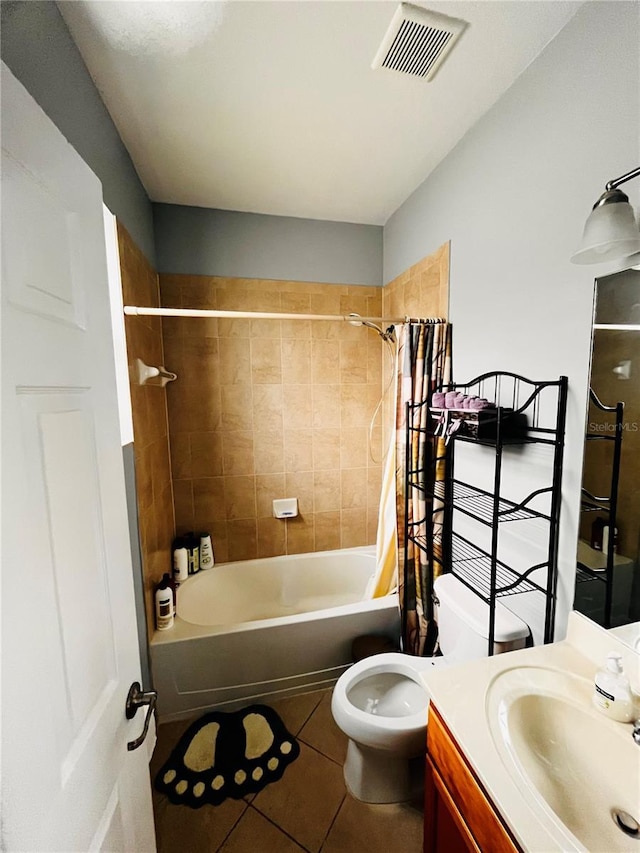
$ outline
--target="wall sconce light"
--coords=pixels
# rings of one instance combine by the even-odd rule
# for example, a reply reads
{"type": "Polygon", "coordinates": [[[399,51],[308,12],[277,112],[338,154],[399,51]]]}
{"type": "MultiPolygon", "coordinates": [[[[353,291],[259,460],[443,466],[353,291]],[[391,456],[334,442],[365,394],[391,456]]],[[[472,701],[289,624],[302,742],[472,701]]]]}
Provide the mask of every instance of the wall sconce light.
{"type": "Polygon", "coordinates": [[[605,191],[596,202],[585,224],[581,246],[570,259],[573,264],[591,264],[622,259],[640,252],[640,234],[633,209],[626,194],[618,189],[620,185],[640,175],[640,167],[620,177],[607,182],[605,191]]]}

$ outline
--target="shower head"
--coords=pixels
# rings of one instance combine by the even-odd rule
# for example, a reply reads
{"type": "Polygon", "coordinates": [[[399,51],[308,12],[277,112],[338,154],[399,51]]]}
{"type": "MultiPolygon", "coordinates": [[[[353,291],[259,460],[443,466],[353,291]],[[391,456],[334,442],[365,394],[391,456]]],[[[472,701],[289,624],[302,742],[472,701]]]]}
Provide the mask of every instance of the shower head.
{"type": "Polygon", "coordinates": [[[348,315],[354,319],[349,321],[350,324],[354,326],[365,326],[374,330],[385,340],[389,338],[393,331],[393,327],[391,327],[385,332],[376,324],[368,320],[361,320],[359,314],[353,312],[348,315]]]}

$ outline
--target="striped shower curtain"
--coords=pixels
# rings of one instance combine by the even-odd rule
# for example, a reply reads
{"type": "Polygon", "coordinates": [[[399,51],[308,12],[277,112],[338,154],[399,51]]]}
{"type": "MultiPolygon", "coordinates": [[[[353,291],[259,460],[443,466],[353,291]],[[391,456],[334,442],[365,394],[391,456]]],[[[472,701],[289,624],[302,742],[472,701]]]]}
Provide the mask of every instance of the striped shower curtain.
{"type": "Polygon", "coordinates": [[[391,565],[398,567],[397,579],[402,619],[402,648],[407,653],[417,655],[432,655],[437,647],[437,627],[433,619],[432,584],[440,569],[433,556],[440,556],[443,518],[442,503],[433,497],[435,482],[444,480],[445,472],[444,461],[434,461],[444,455],[444,439],[430,437],[425,431],[413,432],[411,446],[407,449],[407,404],[426,404],[410,410],[412,426],[424,428],[428,425],[428,405],[433,389],[451,380],[451,327],[447,322],[403,324],[397,331],[396,450],[388,455],[384,472],[378,530],[377,554],[378,570],[374,595],[385,595],[390,589],[394,581],[391,565]],[[418,547],[409,541],[405,560],[404,538],[406,504],[407,524],[423,547],[418,547]],[[407,462],[412,473],[413,488],[406,494],[407,462]]]}

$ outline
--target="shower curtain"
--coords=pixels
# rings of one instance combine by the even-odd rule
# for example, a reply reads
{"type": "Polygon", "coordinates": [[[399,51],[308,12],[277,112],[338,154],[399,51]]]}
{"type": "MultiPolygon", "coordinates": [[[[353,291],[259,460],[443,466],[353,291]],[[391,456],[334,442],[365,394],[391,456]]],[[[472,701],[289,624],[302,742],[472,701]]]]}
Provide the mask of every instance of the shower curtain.
{"type": "Polygon", "coordinates": [[[405,324],[400,327],[397,334],[396,441],[386,459],[380,506],[377,543],[377,569],[374,596],[386,595],[397,582],[402,616],[402,649],[408,654],[432,656],[437,648],[437,627],[433,619],[433,606],[430,594],[433,581],[439,572],[439,564],[433,558],[440,556],[443,518],[442,503],[434,497],[435,483],[444,481],[445,471],[444,460],[435,461],[444,455],[444,440],[429,435],[424,431],[412,433],[412,447],[406,448],[407,404],[427,404],[410,411],[414,426],[425,428],[428,423],[428,404],[433,390],[451,380],[451,326],[444,322],[405,324]],[[404,550],[405,504],[407,509],[407,522],[426,545],[423,549],[408,543],[406,559],[404,550]],[[418,473],[412,477],[415,485],[406,496],[406,467],[407,460],[412,471],[418,473]]]}

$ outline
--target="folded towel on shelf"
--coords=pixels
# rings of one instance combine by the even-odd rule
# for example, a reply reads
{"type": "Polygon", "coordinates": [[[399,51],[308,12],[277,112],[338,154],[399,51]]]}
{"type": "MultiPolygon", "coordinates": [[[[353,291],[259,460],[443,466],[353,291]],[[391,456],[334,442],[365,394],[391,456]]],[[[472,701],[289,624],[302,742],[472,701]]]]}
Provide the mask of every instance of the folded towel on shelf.
{"type": "Polygon", "coordinates": [[[432,396],[432,406],[437,408],[441,408],[445,407],[445,396],[446,396],[444,392],[434,392],[432,396]]]}

